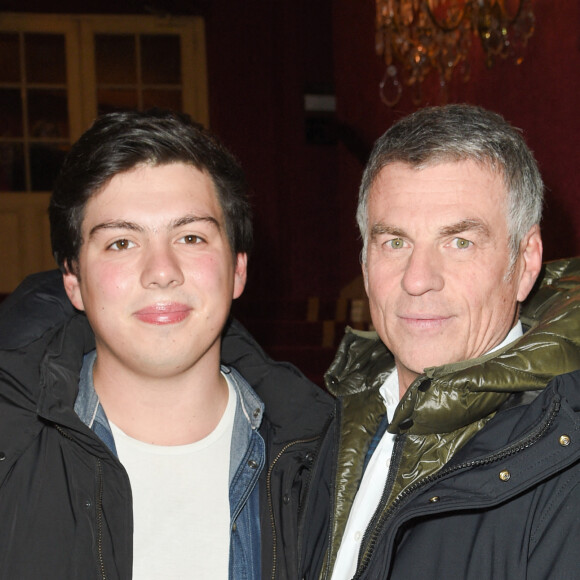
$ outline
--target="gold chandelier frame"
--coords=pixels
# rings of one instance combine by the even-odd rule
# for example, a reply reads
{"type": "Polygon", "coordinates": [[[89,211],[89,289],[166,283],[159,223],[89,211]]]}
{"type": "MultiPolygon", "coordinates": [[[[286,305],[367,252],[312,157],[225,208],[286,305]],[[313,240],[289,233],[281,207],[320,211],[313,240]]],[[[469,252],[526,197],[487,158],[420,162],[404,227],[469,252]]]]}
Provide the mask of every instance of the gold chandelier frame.
{"type": "Polygon", "coordinates": [[[486,65],[491,68],[497,58],[505,59],[510,57],[519,65],[523,60],[523,52],[535,29],[535,19],[530,0],[376,0],[376,51],[385,63],[385,73],[380,85],[380,97],[387,106],[394,106],[400,101],[404,84],[413,88],[413,100],[418,106],[422,99],[421,89],[425,78],[433,72],[437,73],[445,101],[448,86],[458,68],[463,81],[468,82],[470,74],[470,55],[473,36],[479,37],[485,56],[486,65]]]}

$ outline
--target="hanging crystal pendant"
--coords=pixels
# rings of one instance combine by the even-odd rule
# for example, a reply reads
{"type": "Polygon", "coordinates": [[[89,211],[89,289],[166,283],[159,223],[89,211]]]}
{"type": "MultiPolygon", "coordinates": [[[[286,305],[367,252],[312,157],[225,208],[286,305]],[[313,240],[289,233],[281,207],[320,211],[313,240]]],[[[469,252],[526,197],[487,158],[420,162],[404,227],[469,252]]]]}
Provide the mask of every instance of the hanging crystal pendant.
{"type": "Polygon", "coordinates": [[[522,62],[524,48],[534,31],[535,21],[530,0],[376,0],[376,31],[375,46],[377,54],[381,56],[386,66],[385,73],[380,83],[380,98],[388,106],[395,106],[401,98],[403,84],[413,87],[413,100],[421,99],[421,86],[425,78],[432,72],[437,73],[446,92],[458,66],[462,80],[469,79],[469,56],[473,36],[479,36],[485,55],[486,64],[491,67],[497,57],[504,59],[509,56],[517,65],[522,62]]]}

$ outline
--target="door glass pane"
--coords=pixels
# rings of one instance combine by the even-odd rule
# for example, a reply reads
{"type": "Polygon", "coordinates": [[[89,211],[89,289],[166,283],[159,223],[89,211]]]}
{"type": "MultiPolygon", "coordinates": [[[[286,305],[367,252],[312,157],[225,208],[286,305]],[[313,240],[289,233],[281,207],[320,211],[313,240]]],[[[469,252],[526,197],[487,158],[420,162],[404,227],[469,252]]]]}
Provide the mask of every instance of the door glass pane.
{"type": "Polygon", "coordinates": [[[22,144],[18,144],[0,143],[0,191],[23,191],[26,189],[25,168],[23,150],[22,144]]]}
{"type": "Polygon", "coordinates": [[[136,83],[136,62],[135,39],[134,35],[115,35],[97,34],[95,37],[95,50],[96,76],[98,84],[121,84],[123,85],[136,83]]]}
{"type": "Polygon", "coordinates": [[[69,134],[68,117],[67,96],[65,90],[42,90],[32,89],[28,91],[28,112],[30,136],[33,138],[44,139],[66,139],[69,134]]]}
{"type": "Polygon", "coordinates": [[[178,35],[143,35],[140,37],[141,47],[142,81],[146,84],[181,84],[181,71],[180,40],[178,35]]]}
{"type": "Polygon", "coordinates": [[[0,89],[0,137],[5,138],[22,138],[24,133],[23,128],[23,120],[21,95],[19,89],[0,89]]]}
{"type": "Polygon", "coordinates": [[[69,132],[65,38],[63,34],[49,34],[24,31],[20,34],[0,33],[0,144],[0,190],[23,191],[49,191],[62,161],[64,149],[68,146],[69,132]]]}
{"type": "Polygon", "coordinates": [[[63,35],[51,34],[25,34],[25,41],[26,69],[27,83],[66,84],[66,79],[65,39],[63,35]]]}
{"type": "Polygon", "coordinates": [[[66,153],[66,147],[56,145],[48,143],[35,143],[30,146],[30,159],[31,187],[33,191],[51,191],[58,172],[64,160],[66,153]]]}
{"type": "Polygon", "coordinates": [[[0,82],[20,82],[20,61],[19,38],[18,34],[14,33],[0,33],[0,82]]]}
{"type": "Polygon", "coordinates": [[[155,106],[179,110],[183,109],[181,79],[181,40],[179,34],[95,34],[95,45],[98,114],[114,110],[127,109],[146,109],[155,106]]]}
{"type": "Polygon", "coordinates": [[[178,88],[177,90],[143,90],[143,105],[145,109],[156,107],[166,108],[178,111],[182,111],[182,96],[181,92],[178,88]]]}
{"type": "Polygon", "coordinates": [[[98,115],[118,110],[137,109],[138,107],[138,95],[136,90],[108,89],[101,89],[97,91],[98,109],[98,115]]]}

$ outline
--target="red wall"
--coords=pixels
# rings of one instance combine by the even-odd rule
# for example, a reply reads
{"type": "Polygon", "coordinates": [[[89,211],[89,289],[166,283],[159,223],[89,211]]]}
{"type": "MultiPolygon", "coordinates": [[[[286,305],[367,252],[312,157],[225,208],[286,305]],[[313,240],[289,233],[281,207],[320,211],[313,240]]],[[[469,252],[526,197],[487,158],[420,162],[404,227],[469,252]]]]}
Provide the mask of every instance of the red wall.
{"type": "MultiPolygon", "coordinates": [[[[543,227],[545,257],[549,259],[580,254],[580,179],[577,137],[580,131],[580,2],[576,0],[535,0],[536,30],[529,43],[524,62],[519,67],[508,61],[501,61],[490,70],[484,66],[480,46],[474,41],[475,57],[472,67],[472,78],[468,84],[456,83],[450,88],[448,102],[469,102],[499,112],[515,125],[521,128],[539,163],[547,188],[543,227]]],[[[393,110],[380,103],[378,85],[384,71],[383,66],[374,53],[374,3],[370,1],[336,0],[334,15],[334,52],[339,121],[354,129],[365,143],[371,143],[395,121],[416,108],[407,93],[393,110]]],[[[341,216],[341,229],[348,233],[355,205],[354,194],[360,178],[361,168],[347,148],[340,146],[338,167],[339,183],[338,196],[345,211],[341,216]]],[[[351,265],[358,257],[352,245],[354,235],[341,236],[340,261],[351,265]]],[[[433,90],[425,92],[423,104],[441,104],[439,94],[433,90]]]]}
{"type": "Polygon", "coordinates": [[[207,27],[211,125],[241,159],[252,186],[255,211],[256,248],[250,264],[250,279],[245,298],[305,297],[312,295],[337,295],[338,282],[335,244],[339,232],[336,226],[337,156],[336,146],[310,144],[306,139],[304,94],[333,87],[332,32],[331,1],[295,0],[288,2],[265,0],[219,0],[211,4],[206,16],[207,27]]]}

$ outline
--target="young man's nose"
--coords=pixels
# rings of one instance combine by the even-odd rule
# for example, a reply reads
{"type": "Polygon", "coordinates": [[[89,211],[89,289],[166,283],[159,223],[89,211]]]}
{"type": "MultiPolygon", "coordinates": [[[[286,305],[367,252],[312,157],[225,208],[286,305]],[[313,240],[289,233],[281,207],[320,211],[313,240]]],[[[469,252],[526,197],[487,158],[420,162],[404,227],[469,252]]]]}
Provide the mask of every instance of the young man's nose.
{"type": "Polygon", "coordinates": [[[141,279],[143,287],[160,287],[160,288],[180,285],[184,281],[182,269],[178,260],[171,248],[167,247],[151,247],[148,250],[144,259],[143,269],[141,275],[141,279]]]}

